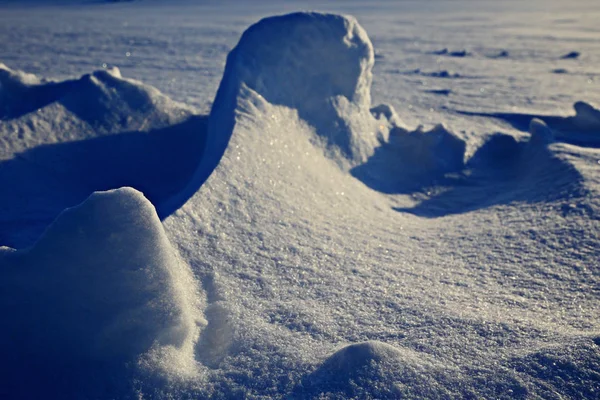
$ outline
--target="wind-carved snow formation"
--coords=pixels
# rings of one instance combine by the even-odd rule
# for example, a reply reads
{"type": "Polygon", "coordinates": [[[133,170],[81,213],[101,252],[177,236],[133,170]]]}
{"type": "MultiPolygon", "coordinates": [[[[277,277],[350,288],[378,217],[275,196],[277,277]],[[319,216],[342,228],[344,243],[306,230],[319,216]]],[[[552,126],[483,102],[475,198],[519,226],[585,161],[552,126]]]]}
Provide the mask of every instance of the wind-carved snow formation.
{"type": "MultiPolygon", "coordinates": [[[[40,393],[64,393],[66,397],[86,396],[95,391],[109,390],[102,387],[103,373],[117,380],[140,373],[136,364],[140,365],[144,374],[151,372],[182,377],[196,376],[198,372],[194,357],[194,348],[200,329],[205,323],[199,311],[200,296],[191,272],[174,252],[153,207],[141,194],[130,187],[107,192],[97,192],[79,206],[65,210],[48,229],[40,240],[30,249],[14,251],[4,248],[0,252],[0,306],[3,316],[10,316],[0,331],[0,347],[3,377],[10,376],[1,389],[7,396],[34,397],[40,393]],[[47,377],[47,381],[29,386],[27,380],[29,373],[47,377]],[[53,376],[60,378],[55,382],[51,381],[53,376]],[[100,386],[95,388],[95,378],[100,386]]],[[[113,396],[117,394],[108,392],[102,395],[113,396]]]]}
{"type": "MultiPolygon", "coordinates": [[[[95,72],[73,81],[53,83],[0,67],[0,108],[4,120],[0,176],[18,195],[3,195],[0,238],[26,244],[35,234],[20,239],[11,226],[45,225],[56,209],[82,200],[92,191],[130,185],[144,193],[128,188],[93,194],[79,206],[64,211],[31,248],[0,248],[0,309],[10,322],[0,333],[5,392],[39,396],[38,390],[73,398],[255,398],[400,398],[522,397],[563,393],[592,396],[600,354],[584,317],[562,302],[564,286],[590,285],[578,276],[584,262],[573,265],[554,224],[522,232],[508,221],[501,238],[490,233],[489,223],[508,214],[478,213],[466,221],[454,216],[434,224],[412,215],[393,212],[391,199],[364,186],[386,193],[412,193],[430,185],[451,187],[406,211],[434,218],[513,201],[532,201],[536,190],[544,200],[572,201],[582,177],[575,168],[551,152],[559,136],[548,121],[527,119],[530,135],[525,141],[506,134],[494,134],[467,159],[465,139],[443,125],[408,130],[390,105],[371,106],[370,90],[374,48],[354,18],[328,14],[298,13],[265,19],[250,27],[230,54],[208,122],[188,121],[186,111],[145,85],[120,78],[117,70],[95,72]],[[58,185],[66,189],[50,201],[29,209],[15,199],[48,197],[58,185]],[[458,242],[483,241],[463,257],[458,242]],[[542,249],[531,244],[536,235],[546,235],[542,249]],[[16,134],[30,122],[39,123],[34,129],[16,134]],[[510,259],[505,243],[518,248],[510,259]],[[163,228],[178,247],[176,255],[163,228]],[[18,180],[38,183],[33,189],[18,180]],[[162,126],[171,117],[177,125],[162,126]],[[39,386],[28,385],[32,374],[39,386]]],[[[578,104],[576,120],[593,132],[597,115],[595,108],[578,104]]]]}
{"type": "MultiPolygon", "coordinates": [[[[257,107],[264,110],[262,103],[277,107],[282,106],[293,111],[297,118],[312,128],[316,134],[309,139],[325,150],[329,157],[345,168],[363,162],[372,154],[377,142],[377,123],[369,111],[371,99],[370,91],[374,58],[373,47],[366,33],[353,17],[315,13],[295,13],[286,15],[266,18],[247,29],[236,46],[229,54],[223,77],[212,108],[208,124],[207,140],[200,164],[191,183],[181,196],[173,198],[173,208],[180,205],[198,189],[217,165],[228,143],[235,126],[241,115],[257,107]]],[[[277,112],[265,111],[269,118],[275,118],[277,112]]]]}
{"type": "Polygon", "coordinates": [[[211,126],[225,124],[239,104],[235,101],[240,97],[257,96],[274,105],[286,106],[296,111],[299,118],[311,125],[331,150],[342,155],[354,163],[363,161],[370,155],[375,144],[372,123],[368,110],[371,104],[370,92],[374,59],[373,47],[366,33],[353,17],[312,13],[297,13],[283,16],[266,18],[246,30],[237,45],[228,56],[227,65],[211,117],[211,126]]]}

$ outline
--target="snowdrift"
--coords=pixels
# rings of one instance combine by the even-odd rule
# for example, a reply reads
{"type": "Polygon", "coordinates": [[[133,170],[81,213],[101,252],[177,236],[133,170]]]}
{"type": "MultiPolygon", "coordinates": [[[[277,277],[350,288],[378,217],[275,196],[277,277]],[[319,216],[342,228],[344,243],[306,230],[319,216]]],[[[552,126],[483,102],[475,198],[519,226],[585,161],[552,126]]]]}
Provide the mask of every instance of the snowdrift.
{"type": "Polygon", "coordinates": [[[314,13],[296,13],[283,16],[266,18],[245,31],[238,44],[228,56],[225,71],[210,114],[206,143],[201,162],[188,188],[181,195],[173,198],[170,208],[177,208],[202,185],[217,165],[227,146],[232,133],[246,114],[252,117],[257,109],[275,124],[285,124],[284,119],[293,118],[288,127],[281,126],[282,135],[294,133],[294,124],[307,124],[312,131],[307,139],[326,153],[328,157],[344,168],[364,161],[371,155],[376,144],[377,123],[370,113],[370,90],[374,60],[373,47],[365,32],[354,18],[314,13]],[[271,110],[290,110],[294,115],[279,117],[280,112],[271,110]]]}
{"type": "Polygon", "coordinates": [[[64,398],[103,397],[122,396],[133,389],[127,381],[143,373],[158,372],[169,375],[194,376],[197,372],[193,350],[200,329],[205,323],[199,311],[199,294],[190,270],[174,253],[152,205],[138,191],[128,188],[96,193],[79,206],[64,211],[31,249],[16,251],[3,248],[0,254],[0,308],[7,321],[0,333],[3,384],[0,390],[5,398],[33,398],[60,395],[64,398]]]}

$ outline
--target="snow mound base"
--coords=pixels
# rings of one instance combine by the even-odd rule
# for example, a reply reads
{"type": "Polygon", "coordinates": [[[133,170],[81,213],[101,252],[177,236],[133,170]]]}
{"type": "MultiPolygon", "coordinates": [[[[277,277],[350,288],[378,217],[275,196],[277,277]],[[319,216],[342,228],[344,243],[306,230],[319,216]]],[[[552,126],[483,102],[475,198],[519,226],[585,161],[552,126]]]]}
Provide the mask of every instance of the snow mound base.
{"type": "MultiPolygon", "coordinates": [[[[122,375],[139,373],[135,364],[141,365],[145,373],[155,371],[179,377],[193,376],[198,373],[194,358],[194,346],[204,322],[199,309],[200,296],[189,268],[180,261],[171,247],[152,205],[138,192],[129,188],[94,194],[81,205],[64,211],[31,249],[0,253],[0,306],[3,315],[13,318],[0,332],[0,350],[3,361],[2,374],[13,377],[3,381],[13,383],[4,389],[10,395],[40,391],[71,394],[75,397],[110,389],[112,380],[122,375]],[[38,378],[47,377],[48,381],[28,387],[27,378],[32,373],[38,378]]],[[[111,393],[93,393],[101,398],[111,393]]]]}

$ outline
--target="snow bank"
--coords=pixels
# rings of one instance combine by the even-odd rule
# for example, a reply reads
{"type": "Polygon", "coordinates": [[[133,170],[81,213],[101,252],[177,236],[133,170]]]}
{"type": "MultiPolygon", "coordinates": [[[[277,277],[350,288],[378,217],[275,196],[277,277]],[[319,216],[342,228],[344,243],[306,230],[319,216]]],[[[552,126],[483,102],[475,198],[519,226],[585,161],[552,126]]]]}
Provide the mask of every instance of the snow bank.
{"type": "Polygon", "coordinates": [[[579,101],[574,103],[573,107],[575,111],[575,115],[568,116],[512,113],[474,113],[461,111],[462,114],[490,117],[501,119],[507,122],[517,129],[524,131],[531,131],[532,125],[532,120],[542,121],[547,126],[555,140],[558,141],[585,147],[600,147],[600,109],[594,105],[583,101],[579,101]]]}
{"type": "Polygon", "coordinates": [[[34,397],[38,394],[63,394],[67,397],[107,397],[112,389],[120,391],[125,388],[110,388],[116,382],[126,382],[122,375],[139,373],[135,364],[140,363],[145,372],[160,371],[168,376],[191,377],[197,374],[193,348],[204,321],[198,309],[200,296],[190,270],[178,258],[171,247],[153,207],[139,192],[129,188],[94,194],[81,205],[64,211],[31,249],[0,253],[0,310],[7,320],[0,332],[0,346],[4,390],[9,397],[34,397]],[[29,375],[43,381],[29,386],[29,375]]]}

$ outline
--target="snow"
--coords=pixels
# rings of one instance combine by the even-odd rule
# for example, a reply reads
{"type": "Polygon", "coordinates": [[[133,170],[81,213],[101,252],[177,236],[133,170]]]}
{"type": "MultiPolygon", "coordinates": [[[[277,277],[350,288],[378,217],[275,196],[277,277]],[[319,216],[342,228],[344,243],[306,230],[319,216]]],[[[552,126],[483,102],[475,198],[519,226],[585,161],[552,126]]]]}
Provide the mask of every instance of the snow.
{"type": "Polygon", "coordinates": [[[7,323],[0,332],[3,398],[595,398],[600,391],[600,335],[598,273],[600,156],[598,143],[597,34],[593,27],[600,10],[590,2],[579,0],[573,4],[437,2],[309,3],[309,7],[335,11],[283,14],[308,5],[293,2],[220,4],[145,2],[43,6],[3,5],[0,15],[1,90],[0,239],[0,251],[0,307],[7,323]],[[431,53],[440,49],[466,54],[450,58],[431,53]],[[575,49],[582,55],[575,60],[558,60],[575,49]],[[551,72],[567,66],[568,74],[551,72]]]}
{"type": "Polygon", "coordinates": [[[0,236],[3,244],[19,247],[31,245],[49,224],[64,208],[76,205],[93,192],[131,186],[143,191],[158,209],[159,216],[164,217],[172,212],[167,206],[168,200],[186,186],[198,163],[196,147],[201,147],[205,140],[206,116],[193,116],[190,107],[174,102],[153,88],[136,81],[120,77],[118,69],[100,70],[77,79],[54,82],[42,82],[39,78],[3,67],[5,74],[2,79],[5,97],[0,103],[0,108],[5,110],[4,121],[0,126],[0,185],[11,188],[0,197],[0,236]]]}
{"type": "Polygon", "coordinates": [[[201,326],[206,324],[199,310],[200,300],[190,269],[175,254],[152,205],[138,192],[130,188],[95,193],[80,205],[66,210],[52,223],[39,241],[31,248],[2,254],[2,314],[9,317],[2,330],[3,388],[5,398],[22,397],[36,397],[45,393],[63,393],[69,397],[89,396],[89,389],[99,391],[101,397],[124,394],[102,392],[107,384],[93,374],[103,374],[118,382],[123,374],[131,375],[136,371],[124,371],[126,364],[142,362],[146,369],[165,369],[164,373],[185,376],[197,374],[194,356],[194,346],[201,326]],[[34,379],[42,378],[43,385],[30,385],[31,373],[34,379]]]}

